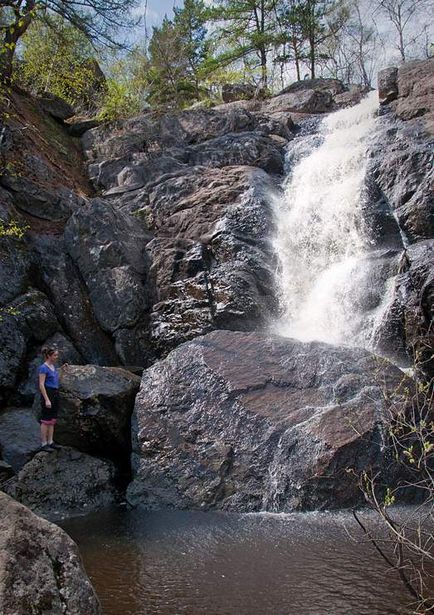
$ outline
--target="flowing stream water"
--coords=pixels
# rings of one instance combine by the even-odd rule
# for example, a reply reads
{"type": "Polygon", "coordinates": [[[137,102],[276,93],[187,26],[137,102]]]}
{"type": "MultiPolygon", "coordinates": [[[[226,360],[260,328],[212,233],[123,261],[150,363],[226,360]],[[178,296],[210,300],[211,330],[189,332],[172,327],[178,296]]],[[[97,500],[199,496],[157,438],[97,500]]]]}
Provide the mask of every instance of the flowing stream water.
{"type": "Polygon", "coordinates": [[[378,92],[372,92],[358,105],[329,115],[322,121],[317,133],[308,137],[303,134],[291,142],[287,155],[288,174],[283,197],[276,204],[276,233],[274,247],[280,263],[277,279],[280,297],[281,315],[274,327],[275,333],[305,341],[319,340],[333,344],[348,344],[373,348],[376,329],[389,300],[392,282],[385,278],[376,288],[377,297],[373,298],[372,265],[369,257],[373,250],[370,232],[365,220],[364,211],[368,197],[365,181],[368,159],[369,140],[375,132],[378,103],[378,92]]]}

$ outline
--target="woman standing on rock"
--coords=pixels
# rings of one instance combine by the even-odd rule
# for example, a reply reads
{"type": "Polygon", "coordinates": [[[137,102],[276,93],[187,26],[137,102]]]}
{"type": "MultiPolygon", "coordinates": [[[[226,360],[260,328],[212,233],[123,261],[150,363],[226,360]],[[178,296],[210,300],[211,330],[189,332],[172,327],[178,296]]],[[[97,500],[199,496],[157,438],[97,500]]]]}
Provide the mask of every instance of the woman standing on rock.
{"type": "Polygon", "coordinates": [[[54,428],[57,421],[58,407],[58,403],[59,375],[56,369],[55,364],[59,356],[58,350],[53,347],[43,347],[42,352],[44,363],[38,368],[39,380],[39,390],[41,394],[41,409],[42,409],[40,422],[41,426],[41,451],[50,452],[58,447],[53,441],[54,428]]]}

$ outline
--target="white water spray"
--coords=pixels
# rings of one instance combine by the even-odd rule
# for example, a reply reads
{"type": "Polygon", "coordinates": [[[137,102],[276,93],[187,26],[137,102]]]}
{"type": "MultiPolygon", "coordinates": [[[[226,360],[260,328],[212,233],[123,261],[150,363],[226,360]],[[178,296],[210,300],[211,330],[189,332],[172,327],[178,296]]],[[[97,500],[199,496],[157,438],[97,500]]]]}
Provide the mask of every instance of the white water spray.
{"type": "MultiPolygon", "coordinates": [[[[288,162],[296,161],[288,177],[284,196],[276,208],[277,235],[273,244],[280,261],[278,280],[282,310],[282,316],[274,326],[277,333],[305,341],[318,340],[336,344],[343,343],[369,345],[368,341],[359,338],[369,336],[365,321],[370,292],[369,267],[366,257],[370,249],[368,230],[363,222],[364,180],[368,162],[367,151],[368,140],[374,131],[378,94],[374,92],[356,106],[330,115],[323,120],[320,129],[320,144],[312,147],[312,139],[301,138],[292,143],[288,155],[288,162]],[[302,152],[304,142],[310,150],[302,152]]],[[[375,310],[371,310],[371,321],[375,320],[375,310]]]]}

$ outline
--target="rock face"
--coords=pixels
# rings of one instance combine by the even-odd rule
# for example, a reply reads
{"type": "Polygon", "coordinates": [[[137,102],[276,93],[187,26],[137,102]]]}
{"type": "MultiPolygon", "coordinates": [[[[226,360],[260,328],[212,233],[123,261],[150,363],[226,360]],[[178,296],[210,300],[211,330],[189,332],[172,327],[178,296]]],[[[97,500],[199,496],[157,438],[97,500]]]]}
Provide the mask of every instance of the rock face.
{"type": "Polygon", "coordinates": [[[86,455],[70,448],[63,448],[49,453],[41,452],[36,454],[4,488],[7,493],[39,515],[51,519],[91,512],[108,506],[114,503],[117,493],[114,484],[116,476],[115,466],[110,462],[86,455]]]}
{"type": "Polygon", "coordinates": [[[60,444],[73,447],[83,452],[119,461],[128,456],[130,448],[130,420],[134,404],[134,400],[140,384],[140,378],[124,369],[93,366],[68,366],[63,367],[60,372],[61,384],[59,407],[59,419],[56,428],[56,439],[60,444]]]}
{"type": "MultiPolygon", "coordinates": [[[[410,358],[421,352],[425,360],[425,369],[431,374],[432,366],[426,356],[432,347],[432,328],[434,305],[432,244],[434,235],[434,157],[433,153],[434,137],[434,59],[405,63],[397,69],[388,69],[380,74],[380,100],[383,104],[383,115],[379,123],[379,131],[371,152],[371,163],[368,173],[368,180],[371,184],[371,202],[381,203],[383,212],[387,212],[392,223],[389,227],[389,231],[394,227],[393,217],[399,227],[401,251],[393,282],[393,291],[378,337],[378,348],[383,352],[390,352],[395,358],[400,355],[396,351],[399,345],[410,358]]],[[[391,236],[389,232],[388,238],[383,236],[381,240],[383,247],[391,236]]],[[[396,260],[396,254],[391,253],[390,262],[396,260]]],[[[395,240],[389,248],[399,247],[395,240]]]]}
{"type": "Polygon", "coordinates": [[[381,379],[377,380],[380,364],[378,358],[364,351],[332,347],[318,343],[305,344],[291,340],[252,333],[216,331],[179,347],[164,360],[145,371],[135,408],[133,424],[133,457],[134,480],[128,491],[128,501],[148,507],[215,508],[242,512],[263,510],[284,511],[344,507],[358,504],[360,497],[357,482],[348,470],[360,471],[368,466],[381,467],[381,424],[383,416],[382,387],[393,391],[402,380],[402,373],[386,362],[381,363],[381,379]]]}
{"type": "Polygon", "coordinates": [[[0,612],[4,615],[28,615],[32,613],[47,613],[69,615],[99,615],[101,612],[97,597],[84,570],[76,545],[62,529],[36,516],[26,508],[0,492],[0,612]]]}

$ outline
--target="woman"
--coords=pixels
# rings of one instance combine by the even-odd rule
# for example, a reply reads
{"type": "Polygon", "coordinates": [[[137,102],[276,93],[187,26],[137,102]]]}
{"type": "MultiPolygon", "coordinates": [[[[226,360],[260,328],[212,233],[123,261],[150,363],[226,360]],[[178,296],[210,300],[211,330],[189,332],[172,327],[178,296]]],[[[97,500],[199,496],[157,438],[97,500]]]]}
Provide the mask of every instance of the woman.
{"type": "Polygon", "coordinates": [[[42,410],[40,422],[41,426],[41,451],[50,452],[59,447],[53,441],[54,428],[57,421],[58,403],[59,375],[55,367],[55,363],[59,356],[58,350],[54,347],[43,347],[42,352],[44,363],[38,368],[39,380],[39,390],[41,394],[41,408],[42,410]]]}

